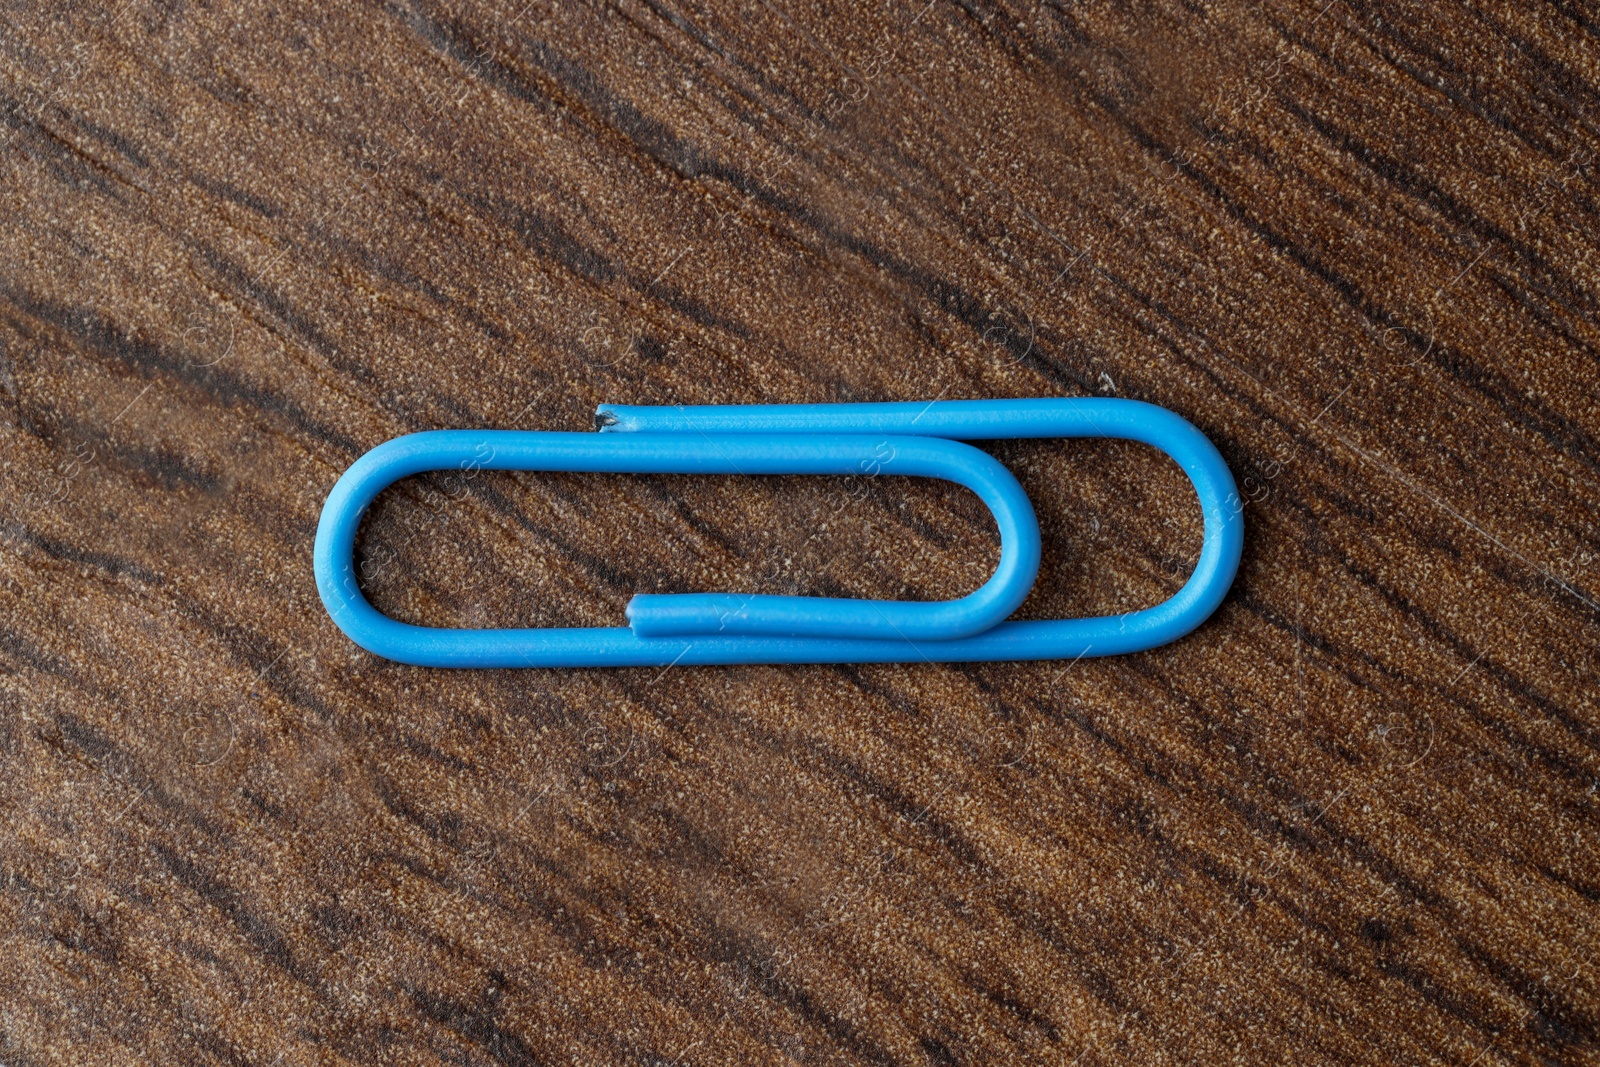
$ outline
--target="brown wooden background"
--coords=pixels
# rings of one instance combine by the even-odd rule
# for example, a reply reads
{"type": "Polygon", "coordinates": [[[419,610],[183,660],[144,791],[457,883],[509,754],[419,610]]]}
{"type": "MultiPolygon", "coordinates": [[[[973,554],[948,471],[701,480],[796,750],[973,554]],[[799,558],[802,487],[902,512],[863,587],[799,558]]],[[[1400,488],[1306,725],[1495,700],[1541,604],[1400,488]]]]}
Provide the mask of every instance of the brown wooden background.
{"type": "MultiPolygon", "coordinates": [[[[1600,1063],[1600,209],[1600,7],[1578,0],[1446,3],[765,2],[110,3],[5,6],[0,34],[0,1064],[717,1064],[1600,1063]],[[1174,408],[1214,437],[1249,496],[1247,557],[1228,603],[1193,637],[1151,653],[1075,664],[442,672],[375,660],[331,626],[311,581],[311,537],[327,489],[365,448],[412,429],[485,426],[587,429],[594,405],[1082,395],[1136,397],[1174,408]]],[[[403,618],[441,624],[617,624],[633,591],[727,589],[942,598],[976,587],[994,560],[992,530],[975,498],[922,483],[502,475],[416,479],[384,496],[362,535],[362,571],[374,602],[403,618]]],[[[1198,512],[1179,471],[1147,448],[1079,441],[1001,444],[1045,519],[1047,568],[1024,614],[1109,613],[1156,602],[1180,584],[1199,546],[1198,512]]]]}

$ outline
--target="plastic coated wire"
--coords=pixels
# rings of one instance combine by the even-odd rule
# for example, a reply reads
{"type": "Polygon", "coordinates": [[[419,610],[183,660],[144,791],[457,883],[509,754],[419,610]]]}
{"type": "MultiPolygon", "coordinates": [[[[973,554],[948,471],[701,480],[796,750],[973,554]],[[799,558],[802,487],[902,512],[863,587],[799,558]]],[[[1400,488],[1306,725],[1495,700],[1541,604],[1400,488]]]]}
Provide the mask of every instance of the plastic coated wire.
{"type": "Polygon", "coordinates": [[[595,417],[599,435],[532,431],[436,431],[394,439],[357,460],[334,487],[322,512],[314,553],[318,590],[332,618],[353,641],[375,654],[406,663],[446,667],[564,667],[774,663],[915,662],[1060,659],[1128,653],[1168,643],[1198,627],[1220,605],[1236,573],[1243,546],[1242,504],[1227,466],[1211,442],[1187,421],[1166,409],[1136,401],[1095,398],[1030,399],[866,404],[675,407],[600,406],[595,417]],[[940,636],[807,636],[730,632],[727,626],[812,625],[830,602],[823,598],[745,597],[735,594],[639,595],[628,607],[633,627],[467,630],[421,627],[398,622],[373,609],[357,588],[352,557],[360,516],[382,488],[407,475],[473,464],[482,469],[748,474],[796,473],[851,474],[890,455],[880,472],[942,477],[968,485],[989,504],[1002,530],[1002,562],[993,578],[969,598],[935,604],[837,600],[869,632],[885,617],[908,621],[940,636]],[[1038,569],[1037,527],[1030,504],[1009,498],[1016,481],[985,468],[991,457],[953,441],[1027,437],[1087,437],[1137,440],[1165,451],[1189,476],[1201,504],[1205,535],[1195,570],[1177,594],[1155,607],[1108,617],[1002,622],[966,636],[953,635],[974,618],[1020,602],[1038,569]],[[1030,565],[1026,542],[1030,529],[1034,540],[1030,565]],[[679,629],[702,631],[652,636],[679,629]]]}

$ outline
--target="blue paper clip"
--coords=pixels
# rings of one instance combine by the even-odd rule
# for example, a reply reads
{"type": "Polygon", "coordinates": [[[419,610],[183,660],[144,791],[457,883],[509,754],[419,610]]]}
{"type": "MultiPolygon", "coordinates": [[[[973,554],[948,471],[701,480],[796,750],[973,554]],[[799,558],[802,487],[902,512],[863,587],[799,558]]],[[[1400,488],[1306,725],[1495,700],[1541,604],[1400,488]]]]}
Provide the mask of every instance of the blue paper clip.
{"type": "Polygon", "coordinates": [[[1186,420],[1162,408],[1136,401],[1090,398],[1035,399],[917,403],[676,407],[600,406],[594,419],[601,435],[537,431],[437,431],[410,435],[382,444],[356,461],[330,492],[319,523],[313,558],[319,593],[334,622],[356,643],[379,656],[416,665],[450,667],[555,667],[878,662],[937,662],[1060,659],[1134,652],[1167,643],[1193,630],[1220,605],[1237,571],[1243,543],[1242,505],[1228,467],[1210,441],[1186,420]],[[988,504],[1001,531],[1002,558],[994,576],[968,598],[932,603],[724,594],[639,595],[627,606],[631,627],[461,630],[413,626],[378,613],[359,592],[351,557],[361,515],[383,488],[410,474],[469,466],[480,469],[747,474],[899,474],[945,478],[968,486],[988,504]],[[1046,621],[999,622],[1023,600],[1038,571],[1039,535],[1033,510],[1013,477],[990,456],[956,441],[1028,437],[1093,437],[1137,440],[1165,451],[1189,475],[1201,502],[1205,538],[1194,571],[1180,591],[1158,606],[1117,616],[1046,621]]]}

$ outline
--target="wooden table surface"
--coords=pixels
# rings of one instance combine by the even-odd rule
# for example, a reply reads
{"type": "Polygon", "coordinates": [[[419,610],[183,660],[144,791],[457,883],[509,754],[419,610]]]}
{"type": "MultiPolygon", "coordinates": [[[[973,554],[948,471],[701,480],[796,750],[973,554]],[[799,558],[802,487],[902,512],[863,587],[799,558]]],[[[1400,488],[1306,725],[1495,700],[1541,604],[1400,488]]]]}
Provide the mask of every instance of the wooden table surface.
{"type": "MultiPolygon", "coordinates": [[[[666,0],[200,4],[123,0],[105,5],[6,3],[0,47],[0,1064],[57,1064],[1479,1064],[1600,1064],[1600,7],[1585,0],[1142,2],[666,0]],[[1217,442],[1248,498],[1246,556],[1228,601],[1193,636],[1143,655],[1021,664],[439,671],[378,660],[337,631],[316,596],[310,551],[323,497],[357,455],[400,433],[444,427],[589,429],[594,405],[1049,396],[1137,397],[1178,411],[1217,442]]],[[[727,590],[937,599],[976,589],[998,557],[992,521],[968,492],[907,479],[625,477],[464,472],[410,479],[379,498],[357,553],[368,597],[398,618],[438,625],[617,625],[633,592],[727,590]]],[[[1181,585],[1200,545],[1199,509],[1179,469],[1144,445],[1077,440],[993,444],[1040,509],[1047,561],[1023,617],[1117,613],[1156,603],[1181,585]]]]}

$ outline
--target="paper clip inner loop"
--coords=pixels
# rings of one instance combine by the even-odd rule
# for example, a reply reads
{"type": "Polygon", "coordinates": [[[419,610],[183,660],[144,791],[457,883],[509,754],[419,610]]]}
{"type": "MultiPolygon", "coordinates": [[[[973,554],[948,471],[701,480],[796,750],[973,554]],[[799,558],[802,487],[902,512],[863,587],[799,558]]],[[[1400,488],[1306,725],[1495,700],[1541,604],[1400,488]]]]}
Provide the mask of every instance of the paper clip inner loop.
{"type": "Polygon", "coordinates": [[[364,647],[419,637],[415,632],[469,635],[460,639],[490,649],[512,630],[453,631],[406,626],[375,611],[356,588],[351,559],[358,521],[377,494],[400,478],[425,471],[470,466],[474,469],[700,474],[757,474],[904,475],[942,478],[970,488],[990,509],[999,530],[1002,551],[994,575],[975,592],[955,600],[929,603],[842,598],[715,593],[637,595],[626,609],[635,634],[642,637],[682,634],[813,636],[907,640],[944,640],[987,630],[1013,612],[1025,598],[1040,568],[1040,534],[1031,503],[1009,470],[982,451],[962,443],[925,437],[779,434],[596,435],[585,432],[429,431],[394,439],[366,453],[342,476],[325,505],[315,554],[320,588],[336,621],[364,647]]]}

